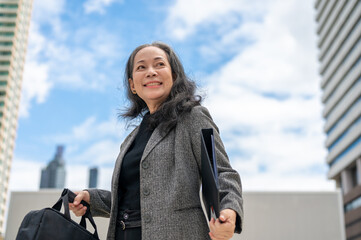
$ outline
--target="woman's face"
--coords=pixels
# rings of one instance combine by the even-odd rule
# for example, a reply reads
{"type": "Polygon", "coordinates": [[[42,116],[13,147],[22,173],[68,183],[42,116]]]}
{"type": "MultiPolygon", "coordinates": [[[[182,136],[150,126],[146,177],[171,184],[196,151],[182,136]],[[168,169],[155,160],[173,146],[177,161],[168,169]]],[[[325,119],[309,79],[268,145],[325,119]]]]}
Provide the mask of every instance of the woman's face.
{"type": "Polygon", "coordinates": [[[133,70],[132,71],[133,75],[133,79],[129,78],[129,82],[132,92],[135,90],[137,95],[144,100],[147,105],[150,112],[151,113],[155,112],[160,105],[164,102],[169,95],[173,85],[172,70],[167,58],[166,53],[162,49],[153,46],[149,46],[142,49],[135,55],[134,62],[133,70]]]}

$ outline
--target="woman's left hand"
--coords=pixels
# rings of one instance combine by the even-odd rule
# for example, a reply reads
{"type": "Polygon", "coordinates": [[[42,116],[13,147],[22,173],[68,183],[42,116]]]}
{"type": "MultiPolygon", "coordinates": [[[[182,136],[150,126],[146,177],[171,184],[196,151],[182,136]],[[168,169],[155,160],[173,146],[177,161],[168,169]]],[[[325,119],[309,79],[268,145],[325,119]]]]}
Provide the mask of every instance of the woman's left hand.
{"type": "Polygon", "coordinates": [[[210,229],[211,230],[209,234],[212,240],[228,240],[233,236],[235,228],[236,218],[236,213],[234,210],[230,209],[225,209],[220,212],[220,216],[216,221],[213,217],[209,223],[210,229]]]}

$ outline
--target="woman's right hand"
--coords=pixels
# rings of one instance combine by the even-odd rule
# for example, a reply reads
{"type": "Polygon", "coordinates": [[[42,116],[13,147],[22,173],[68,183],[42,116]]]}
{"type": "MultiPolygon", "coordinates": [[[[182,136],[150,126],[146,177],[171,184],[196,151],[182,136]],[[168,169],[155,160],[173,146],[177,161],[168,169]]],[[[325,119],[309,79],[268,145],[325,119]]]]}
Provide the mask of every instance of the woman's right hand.
{"type": "Polygon", "coordinates": [[[82,216],[86,213],[87,207],[80,203],[82,200],[90,204],[90,196],[88,191],[81,191],[79,192],[75,192],[76,196],[73,203],[69,203],[69,207],[71,211],[72,210],[76,216],[82,216]]]}

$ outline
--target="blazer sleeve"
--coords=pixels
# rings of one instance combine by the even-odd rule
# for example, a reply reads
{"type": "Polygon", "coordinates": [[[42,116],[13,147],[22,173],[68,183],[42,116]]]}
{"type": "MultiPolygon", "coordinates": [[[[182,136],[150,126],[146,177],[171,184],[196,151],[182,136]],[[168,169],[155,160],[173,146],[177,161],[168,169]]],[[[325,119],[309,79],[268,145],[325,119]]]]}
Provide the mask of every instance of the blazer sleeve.
{"type": "Polygon", "coordinates": [[[96,189],[87,189],[84,191],[88,191],[90,196],[90,209],[92,216],[97,217],[105,217],[109,218],[110,216],[111,202],[111,192],[106,190],[96,189]]]}
{"type": "Polygon", "coordinates": [[[201,166],[201,129],[206,128],[214,128],[215,145],[216,159],[219,176],[218,176],[220,192],[220,204],[221,210],[226,209],[232,209],[237,213],[235,233],[241,233],[244,217],[243,208],[242,187],[240,177],[237,171],[231,167],[228,156],[219,134],[219,129],[213,121],[211,116],[206,108],[202,106],[195,106],[192,110],[190,114],[188,115],[186,123],[190,130],[189,134],[192,144],[192,150],[197,162],[198,166],[201,166]]]}

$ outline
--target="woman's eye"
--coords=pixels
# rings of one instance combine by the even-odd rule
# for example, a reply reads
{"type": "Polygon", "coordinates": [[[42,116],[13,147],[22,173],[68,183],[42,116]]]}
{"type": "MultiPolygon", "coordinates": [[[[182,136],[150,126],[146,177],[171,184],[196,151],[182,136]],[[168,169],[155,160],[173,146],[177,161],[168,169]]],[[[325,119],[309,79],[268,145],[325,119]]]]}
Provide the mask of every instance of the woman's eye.
{"type": "Polygon", "coordinates": [[[142,65],[139,65],[136,69],[138,70],[146,68],[142,65]]]}
{"type": "Polygon", "coordinates": [[[159,62],[158,61],[157,66],[163,66],[166,65],[162,62],[159,62]]]}

